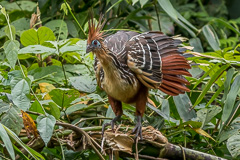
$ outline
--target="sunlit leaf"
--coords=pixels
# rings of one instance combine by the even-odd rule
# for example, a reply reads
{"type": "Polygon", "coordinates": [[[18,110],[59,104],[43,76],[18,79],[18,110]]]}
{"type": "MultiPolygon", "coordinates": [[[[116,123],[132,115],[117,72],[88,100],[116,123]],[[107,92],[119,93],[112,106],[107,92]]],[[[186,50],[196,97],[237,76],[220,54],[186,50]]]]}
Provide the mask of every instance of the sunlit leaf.
{"type": "Polygon", "coordinates": [[[55,89],[55,86],[51,85],[53,84],[47,83],[39,83],[39,86],[42,93],[47,93],[44,97],[45,100],[50,100],[51,98],[48,93],[49,92],[54,89],[55,89]]]}
{"type": "Polygon", "coordinates": [[[199,134],[211,139],[214,141],[215,141],[209,134],[200,128],[194,128],[196,129],[192,129],[199,134]]]}
{"type": "Polygon", "coordinates": [[[55,40],[55,37],[52,30],[46,27],[43,26],[41,27],[36,31],[35,29],[30,29],[22,33],[21,37],[20,38],[21,43],[25,46],[34,45],[36,45],[44,43],[46,41],[50,41],[55,40]]]}

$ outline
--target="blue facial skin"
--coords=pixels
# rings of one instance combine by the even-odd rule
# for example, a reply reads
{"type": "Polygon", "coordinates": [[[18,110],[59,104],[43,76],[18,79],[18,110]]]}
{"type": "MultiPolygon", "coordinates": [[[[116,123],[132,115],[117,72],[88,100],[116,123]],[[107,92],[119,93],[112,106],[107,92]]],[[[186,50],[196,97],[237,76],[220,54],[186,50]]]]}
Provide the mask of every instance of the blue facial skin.
{"type": "Polygon", "coordinates": [[[97,40],[93,40],[92,42],[92,46],[95,48],[100,48],[101,46],[100,42],[97,40]]]}
{"type": "Polygon", "coordinates": [[[87,45],[86,52],[87,53],[88,53],[94,50],[94,49],[101,48],[101,43],[97,40],[93,40],[91,44],[89,45],[87,45]]]}

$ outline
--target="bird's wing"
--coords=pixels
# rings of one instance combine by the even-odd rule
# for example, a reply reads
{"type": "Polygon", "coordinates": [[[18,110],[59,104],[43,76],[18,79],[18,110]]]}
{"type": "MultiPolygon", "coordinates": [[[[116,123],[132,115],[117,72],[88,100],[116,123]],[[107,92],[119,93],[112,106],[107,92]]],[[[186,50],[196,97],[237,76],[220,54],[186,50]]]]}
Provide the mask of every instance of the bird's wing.
{"type": "Polygon", "coordinates": [[[182,42],[179,40],[175,40],[172,38],[167,36],[160,32],[146,32],[132,37],[129,41],[125,43],[124,49],[121,54],[126,58],[126,62],[128,66],[136,75],[139,80],[146,86],[150,88],[157,88],[166,93],[170,95],[177,95],[184,92],[189,90],[185,85],[190,83],[181,75],[191,76],[191,74],[186,70],[191,68],[186,59],[180,54],[182,54],[181,50],[183,49],[176,47],[182,42]]]}
{"type": "Polygon", "coordinates": [[[140,33],[138,33],[131,31],[118,31],[118,32],[105,38],[104,43],[106,47],[114,53],[116,54],[120,53],[120,52],[123,48],[123,47],[128,40],[129,42],[129,38],[130,39],[134,36],[138,35],[140,33]]]}

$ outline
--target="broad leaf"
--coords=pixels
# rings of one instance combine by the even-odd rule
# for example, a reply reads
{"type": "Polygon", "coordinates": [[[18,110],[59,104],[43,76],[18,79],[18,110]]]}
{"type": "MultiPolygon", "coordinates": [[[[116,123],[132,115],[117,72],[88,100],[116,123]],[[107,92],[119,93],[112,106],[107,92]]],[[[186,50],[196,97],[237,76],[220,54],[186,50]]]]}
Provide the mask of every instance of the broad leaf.
{"type": "Polygon", "coordinates": [[[204,108],[198,111],[197,114],[198,119],[202,122],[202,127],[200,128],[202,128],[208,123],[213,119],[211,118],[213,118],[219,113],[223,110],[222,109],[221,107],[213,106],[212,107],[208,109],[206,108],[204,108]]]}
{"type": "Polygon", "coordinates": [[[56,103],[52,102],[50,102],[49,105],[51,115],[52,115],[58,120],[60,117],[60,113],[61,115],[60,110],[60,109],[56,103]]]}
{"type": "Polygon", "coordinates": [[[36,119],[38,125],[37,128],[39,132],[41,137],[43,140],[45,144],[46,147],[51,138],[53,133],[54,127],[56,122],[56,118],[55,120],[54,116],[50,115],[47,116],[41,115],[39,117],[38,115],[37,121],[36,119]]]}
{"type": "Polygon", "coordinates": [[[220,45],[218,37],[216,33],[212,27],[211,25],[205,25],[202,29],[204,35],[209,44],[213,49],[215,51],[220,50],[220,46],[219,48],[220,45]]]}
{"type": "Polygon", "coordinates": [[[59,89],[54,89],[50,92],[49,93],[50,96],[53,101],[59,106],[63,108],[64,107],[69,107],[70,103],[80,96],[79,92],[73,89],[63,89],[63,88],[61,89],[57,88],[59,89]]]}
{"type": "Polygon", "coordinates": [[[12,68],[15,68],[15,66],[18,56],[18,52],[20,45],[18,41],[14,40],[10,40],[5,42],[3,47],[6,55],[6,57],[12,68]]]}
{"type": "Polygon", "coordinates": [[[94,92],[96,90],[96,86],[97,86],[96,80],[93,79],[95,78],[87,75],[83,75],[83,76],[74,77],[70,77],[70,82],[74,88],[80,91],[90,93],[94,92]]]}
{"type": "Polygon", "coordinates": [[[235,158],[240,155],[240,135],[234,135],[228,139],[227,143],[227,147],[232,156],[235,158]]]}
{"type": "MultiPolygon", "coordinates": [[[[105,117],[110,118],[114,118],[115,117],[115,113],[113,111],[111,106],[109,104],[107,112],[105,117]]],[[[105,119],[103,123],[103,124],[108,123],[112,120],[109,120],[105,119]]]]}
{"type": "Polygon", "coordinates": [[[196,115],[195,110],[191,110],[192,104],[187,94],[185,93],[186,94],[181,94],[177,96],[174,96],[173,99],[179,114],[181,118],[185,121],[187,121],[191,119],[196,117],[196,115]]]}
{"type": "Polygon", "coordinates": [[[74,105],[73,105],[67,108],[66,113],[68,115],[74,112],[79,110],[83,110],[89,107],[85,104],[76,104],[74,105]]]}
{"type": "Polygon", "coordinates": [[[221,119],[223,123],[227,121],[227,120],[230,116],[233,109],[234,105],[237,95],[238,92],[240,88],[240,75],[238,75],[235,79],[227,96],[225,104],[223,108],[223,112],[222,117],[221,119]]]}
{"type": "Polygon", "coordinates": [[[3,142],[6,147],[7,150],[10,156],[13,160],[15,160],[15,153],[13,149],[12,143],[6,131],[0,122],[0,135],[3,142]]]}
{"type": "Polygon", "coordinates": [[[59,36],[60,39],[66,39],[68,34],[68,30],[66,22],[65,22],[62,20],[53,20],[45,24],[45,26],[51,29],[57,38],[59,36]]]}
{"type": "Polygon", "coordinates": [[[30,107],[30,87],[28,83],[25,79],[23,79],[19,81],[14,87],[11,92],[11,93],[13,100],[14,104],[20,108],[21,109],[25,111],[30,107]]]}
{"type": "Polygon", "coordinates": [[[22,33],[21,37],[20,38],[21,43],[25,46],[33,45],[42,44],[46,41],[50,41],[55,40],[55,37],[52,30],[46,27],[43,26],[41,27],[36,31],[35,29],[30,29],[22,33]]]}
{"type": "Polygon", "coordinates": [[[14,107],[16,106],[9,106],[9,108],[7,112],[3,115],[2,115],[1,119],[1,123],[9,128],[18,135],[20,132],[23,126],[23,121],[21,117],[19,116],[19,112],[16,110],[18,109],[14,107]]]}

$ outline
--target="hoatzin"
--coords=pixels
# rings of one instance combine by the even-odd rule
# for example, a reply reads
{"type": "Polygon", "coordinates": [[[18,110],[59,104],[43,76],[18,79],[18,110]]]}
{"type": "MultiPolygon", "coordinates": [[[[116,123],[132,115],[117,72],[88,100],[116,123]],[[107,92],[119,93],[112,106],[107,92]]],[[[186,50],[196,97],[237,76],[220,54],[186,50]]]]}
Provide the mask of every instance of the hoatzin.
{"type": "Polygon", "coordinates": [[[109,102],[116,116],[110,123],[103,125],[102,134],[107,125],[110,125],[113,130],[115,122],[119,120],[123,113],[121,101],[128,104],[134,104],[136,108],[136,114],[137,122],[135,127],[132,132],[136,134],[135,138],[140,136],[142,140],[142,129],[141,120],[145,110],[146,106],[149,89],[158,89],[167,94],[174,96],[185,93],[185,91],[191,91],[185,86],[190,83],[181,75],[191,76],[191,74],[186,70],[191,68],[186,59],[182,55],[183,49],[177,47],[183,42],[165,35],[161,32],[155,31],[146,32],[141,34],[130,31],[121,31],[109,36],[105,36],[101,31],[104,25],[101,21],[101,17],[97,25],[93,22],[93,18],[90,18],[89,22],[89,30],[86,53],[93,52],[96,56],[94,66],[98,85],[107,93],[109,102]]]}

